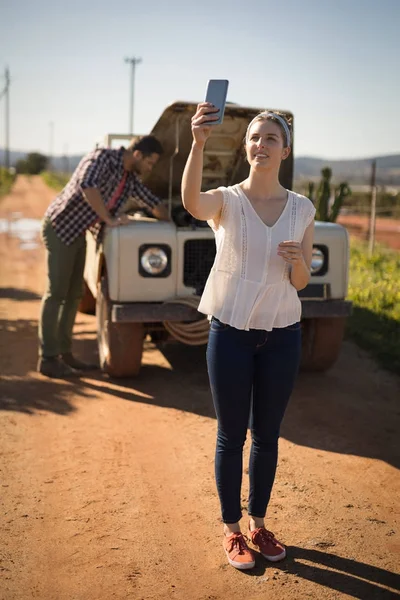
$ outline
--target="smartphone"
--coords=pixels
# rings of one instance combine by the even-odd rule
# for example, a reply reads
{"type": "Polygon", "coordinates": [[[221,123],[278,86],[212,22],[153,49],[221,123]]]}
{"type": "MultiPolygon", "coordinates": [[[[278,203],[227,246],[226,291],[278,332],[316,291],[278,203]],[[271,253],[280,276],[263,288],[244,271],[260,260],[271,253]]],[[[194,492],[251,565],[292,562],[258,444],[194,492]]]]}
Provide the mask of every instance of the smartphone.
{"type": "Polygon", "coordinates": [[[206,102],[212,103],[215,107],[219,109],[218,120],[213,121],[204,124],[214,125],[222,124],[224,113],[225,107],[228,88],[229,82],[228,80],[212,79],[208,81],[205,99],[205,103],[206,102]]]}

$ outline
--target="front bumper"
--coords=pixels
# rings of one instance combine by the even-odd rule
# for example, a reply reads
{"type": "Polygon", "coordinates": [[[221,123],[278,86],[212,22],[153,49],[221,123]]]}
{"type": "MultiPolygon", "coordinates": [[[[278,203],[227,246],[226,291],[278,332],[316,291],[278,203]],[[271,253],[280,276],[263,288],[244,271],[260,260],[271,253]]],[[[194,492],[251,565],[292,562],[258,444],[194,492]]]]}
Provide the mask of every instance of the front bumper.
{"type": "MultiPolygon", "coordinates": [[[[111,318],[112,322],[131,322],[154,323],[166,321],[195,321],[205,316],[195,309],[185,305],[156,302],[141,302],[136,303],[116,303],[112,305],[111,314],[111,318]]],[[[330,288],[329,284],[309,284],[305,289],[300,291],[299,295],[302,305],[302,319],[319,318],[327,318],[331,317],[335,318],[346,317],[351,314],[352,303],[341,299],[330,299],[330,288]]]]}
{"type": "Polygon", "coordinates": [[[302,304],[302,319],[317,318],[327,318],[331,317],[336,318],[350,316],[352,308],[352,302],[341,299],[332,299],[330,285],[328,284],[309,284],[302,290],[298,294],[302,304]]]}
{"type": "Polygon", "coordinates": [[[151,303],[126,303],[122,304],[113,304],[111,310],[111,318],[112,322],[143,322],[154,323],[166,321],[194,321],[205,317],[195,309],[188,306],[177,304],[151,303]]]}
{"type": "Polygon", "coordinates": [[[350,315],[352,310],[352,304],[351,302],[339,299],[333,299],[324,301],[316,300],[302,300],[302,319],[321,318],[327,318],[331,317],[333,318],[346,317],[350,315]]]}

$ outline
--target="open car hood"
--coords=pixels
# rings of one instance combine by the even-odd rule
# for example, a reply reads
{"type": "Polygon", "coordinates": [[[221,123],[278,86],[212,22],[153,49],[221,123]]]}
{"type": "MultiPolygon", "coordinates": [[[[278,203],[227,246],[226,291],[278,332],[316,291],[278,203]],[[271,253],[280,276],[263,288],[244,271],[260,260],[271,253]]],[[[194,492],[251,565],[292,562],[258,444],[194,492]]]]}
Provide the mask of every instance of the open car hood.
{"type": "MultiPolygon", "coordinates": [[[[249,172],[249,166],[246,160],[243,146],[243,142],[248,124],[258,113],[265,109],[241,106],[236,104],[229,103],[226,105],[223,123],[214,127],[205,147],[202,186],[203,191],[223,186],[234,185],[247,177],[249,172]]],[[[146,183],[154,193],[163,199],[180,195],[181,181],[185,164],[192,145],[191,118],[196,112],[196,103],[183,102],[175,102],[167,107],[153,128],[151,132],[162,144],[164,153],[146,179],[146,183]]],[[[293,152],[282,162],[280,177],[281,184],[288,189],[292,188],[293,174],[293,152]]],[[[289,117],[294,118],[290,112],[283,111],[289,117]]]]}

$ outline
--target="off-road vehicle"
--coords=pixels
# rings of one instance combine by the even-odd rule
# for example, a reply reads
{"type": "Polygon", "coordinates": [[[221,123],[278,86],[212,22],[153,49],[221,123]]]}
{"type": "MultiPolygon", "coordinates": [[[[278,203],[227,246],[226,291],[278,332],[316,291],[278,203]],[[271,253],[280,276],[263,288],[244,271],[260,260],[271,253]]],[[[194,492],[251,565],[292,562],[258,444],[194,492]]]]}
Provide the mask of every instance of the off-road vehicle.
{"type": "MultiPolygon", "coordinates": [[[[140,370],[144,338],[149,334],[155,342],[175,339],[187,344],[206,344],[208,331],[208,319],[195,310],[215,257],[214,235],[207,223],[198,221],[186,212],[182,205],[180,191],[182,174],[192,143],[190,120],[197,106],[188,102],[176,102],[166,108],[151,132],[163,145],[164,153],[144,183],[168,204],[172,220],[168,222],[159,221],[138,210],[129,224],[118,228],[106,228],[101,244],[97,244],[89,233],[85,271],[85,295],[80,306],[84,312],[96,307],[99,355],[102,369],[114,377],[136,376],[140,370]]],[[[345,300],[347,294],[349,249],[347,230],[339,224],[316,222],[310,285],[301,291],[303,344],[302,365],[303,369],[324,370],[330,367],[338,357],[343,337],[346,316],[350,313],[351,303],[345,300]]],[[[215,127],[205,147],[202,186],[203,190],[236,184],[247,177],[249,168],[243,149],[243,142],[248,124],[261,109],[227,104],[223,123],[215,127]]],[[[282,163],[280,181],[288,190],[293,188],[293,152],[288,159],[282,163]]],[[[109,134],[104,141],[107,147],[126,145],[133,137],[129,135],[109,134]]],[[[132,199],[132,212],[135,212],[135,199],[132,199]]]]}

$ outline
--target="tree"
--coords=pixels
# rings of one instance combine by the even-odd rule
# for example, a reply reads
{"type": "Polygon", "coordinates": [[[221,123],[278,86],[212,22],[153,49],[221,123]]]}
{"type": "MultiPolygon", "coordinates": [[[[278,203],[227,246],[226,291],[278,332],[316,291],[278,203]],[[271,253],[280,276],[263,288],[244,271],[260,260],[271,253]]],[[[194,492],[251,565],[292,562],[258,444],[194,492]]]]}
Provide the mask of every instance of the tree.
{"type": "Polygon", "coordinates": [[[38,152],[34,152],[28,154],[26,158],[17,162],[16,167],[17,173],[28,174],[36,175],[40,173],[46,169],[48,162],[48,158],[44,155],[38,152]]]}
{"type": "Polygon", "coordinates": [[[321,180],[319,184],[317,192],[315,194],[315,186],[314,182],[310,182],[308,188],[308,196],[313,202],[316,207],[316,219],[320,221],[335,222],[339,214],[341,208],[346,197],[351,194],[351,190],[349,186],[346,182],[340,183],[338,187],[334,191],[334,200],[332,206],[330,206],[331,190],[331,184],[332,170],[328,167],[321,170],[321,180]]]}

